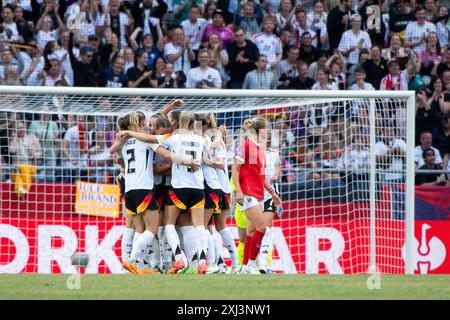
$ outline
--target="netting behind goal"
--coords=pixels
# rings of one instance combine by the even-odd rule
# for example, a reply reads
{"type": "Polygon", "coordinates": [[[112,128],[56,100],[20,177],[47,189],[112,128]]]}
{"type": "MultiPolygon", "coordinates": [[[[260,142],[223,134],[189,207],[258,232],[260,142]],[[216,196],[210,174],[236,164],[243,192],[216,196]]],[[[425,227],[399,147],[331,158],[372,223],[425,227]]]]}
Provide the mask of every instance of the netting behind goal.
{"type": "MultiPolygon", "coordinates": [[[[108,151],[115,137],[117,118],[133,110],[142,110],[149,116],[177,97],[186,103],[178,110],[189,110],[198,113],[214,112],[219,123],[227,126],[226,144],[229,166],[233,161],[236,148],[243,135],[241,128],[242,122],[249,117],[262,116],[268,118],[271,135],[267,147],[280,157],[281,172],[278,181],[283,204],[283,216],[275,215],[273,232],[274,248],[271,269],[283,273],[368,273],[370,266],[383,273],[405,273],[405,258],[411,247],[405,247],[407,236],[412,234],[412,181],[405,168],[413,163],[409,160],[413,126],[406,114],[413,111],[407,93],[364,97],[364,92],[345,97],[348,92],[333,96],[328,92],[271,92],[268,97],[265,92],[247,91],[193,90],[167,91],[105,90],[101,91],[85,90],[85,94],[76,94],[76,90],[40,92],[36,89],[23,88],[15,93],[1,93],[0,98],[0,139],[1,144],[0,183],[0,273],[38,272],[43,273],[74,272],[70,257],[76,252],[87,252],[91,258],[85,273],[121,273],[120,239],[124,229],[124,214],[116,178],[120,168],[108,151]]],[[[238,232],[235,226],[233,207],[229,215],[229,222],[237,243],[238,232]]],[[[267,165],[279,163],[271,157],[267,165]]],[[[223,255],[229,257],[225,249],[223,255]]]]}

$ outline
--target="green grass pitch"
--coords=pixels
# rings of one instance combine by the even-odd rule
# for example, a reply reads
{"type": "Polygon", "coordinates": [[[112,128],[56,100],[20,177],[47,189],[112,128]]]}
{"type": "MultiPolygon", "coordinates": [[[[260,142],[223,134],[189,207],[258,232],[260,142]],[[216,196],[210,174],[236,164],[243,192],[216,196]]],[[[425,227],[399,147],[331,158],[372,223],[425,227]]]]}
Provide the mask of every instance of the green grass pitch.
{"type": "Polygon", "coordinates": [[[211,300],[226,299],[235,300],[258,299],[264,300],[315,299],[450,299],[450,275],[407,276],[403,275],[381,275],[380,289],[367,289],[367,275],[251,275],[148,275],[144,276],[132,275],[80,275],[80,289],[69,290],[66,284],[70,275],[53,275],[19,274],[17,275],[0,275],[0,300],[5,299],[122,299],[181,300],[206,299],[211,300]]]}

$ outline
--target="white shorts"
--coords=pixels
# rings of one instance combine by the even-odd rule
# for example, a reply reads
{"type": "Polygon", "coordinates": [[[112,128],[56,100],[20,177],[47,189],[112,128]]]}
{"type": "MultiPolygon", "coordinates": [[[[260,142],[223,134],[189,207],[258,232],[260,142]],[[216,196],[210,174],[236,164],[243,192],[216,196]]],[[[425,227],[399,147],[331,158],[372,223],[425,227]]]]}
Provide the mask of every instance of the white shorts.
{"type": "Polygon", "coordinates": [[[255,206],[260,206],[262,211],[264,208],[264,201],[258,201],[255,197],[247,195],[244,195],[243,205],[241,205],[241,210],[244,211],[255,206]]]}

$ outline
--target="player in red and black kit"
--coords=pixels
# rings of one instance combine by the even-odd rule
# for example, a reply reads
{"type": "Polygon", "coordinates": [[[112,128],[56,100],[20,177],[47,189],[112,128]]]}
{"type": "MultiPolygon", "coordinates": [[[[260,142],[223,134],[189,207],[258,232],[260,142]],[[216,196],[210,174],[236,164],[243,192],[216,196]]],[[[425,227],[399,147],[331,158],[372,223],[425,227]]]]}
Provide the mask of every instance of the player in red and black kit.
{"type": "Polygon", "coordinates": [[[258,117],[244,121],[244,129],[247,135],[245,139],[238,149],[235,158],[235,162],[232,168],[232,175],[234,183],[236,187],[236,201],[241,205],[241,209],[246,213],[248,229],[256,230],[252,234],[248,233],[245,242],[244,257],[242,273],[256,274],[263,273],[256,269],[256,259],[259,253],[261,256],[261,261],[267,261],[270,249],[270,229],[267,225],[264,218],[263,213],[264,187],[272,197],[276,207],[281,206],[281,200],[269,183],[265,180],[265,145],[267,141],[267,131],[268,127],[266,119],[258,117]]]}

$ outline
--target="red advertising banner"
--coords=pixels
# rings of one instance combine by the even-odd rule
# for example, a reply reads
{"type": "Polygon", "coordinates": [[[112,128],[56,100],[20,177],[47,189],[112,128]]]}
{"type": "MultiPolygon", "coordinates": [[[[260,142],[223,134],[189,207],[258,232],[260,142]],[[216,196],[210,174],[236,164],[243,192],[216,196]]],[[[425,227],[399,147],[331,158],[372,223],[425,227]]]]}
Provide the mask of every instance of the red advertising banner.
{"type": "MultiPolygon", "coordinates": [[[[91,260],[83,273],[121,273],[120,240],[124,229],[119,220],[89,217],[65,218],[61,217],[52,221],[0,218],[0,273],[71,273],[76,271],[71,264],[70,257],[76,252],[87,252],[91,260]]],[[[276,271],[287,273],[305,273],[310,274],[321,273],[338,274],[367,273],[369,269],[369,242],[370,236],[368,220],[354,220],[346,222],[329,220],[295,219],[278,220],[272,229],[272,236],[274,240],[274,256],[272,268],[276,271]]],[[[450,245],[450,221],[417,221],[415,246],[416,250],[416,260],[415,265],[416,273],[450,273],[450,259],[447,255],[450,245]]],[[[377,222],[377,265],[381,273],[404,273],[404,263],[402,256],[404,221],[390,221],[383,224],[377,222]]],[[[237,241],[237,230],[231,229],[237,241]]]]}

